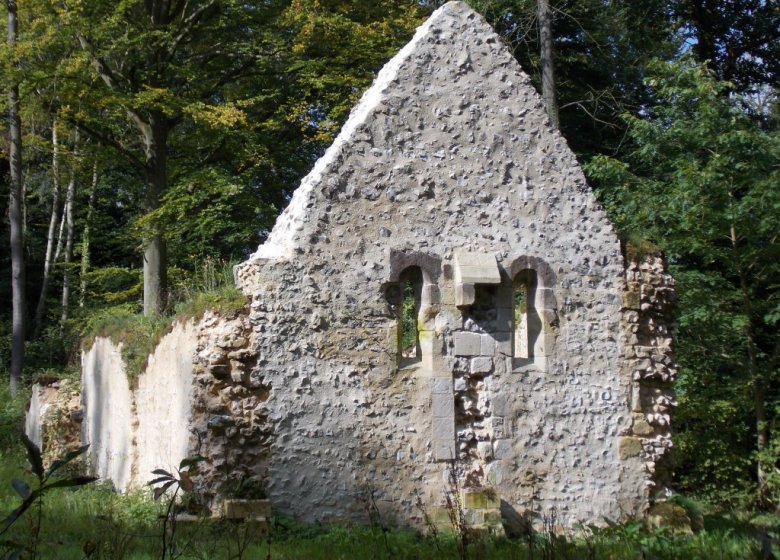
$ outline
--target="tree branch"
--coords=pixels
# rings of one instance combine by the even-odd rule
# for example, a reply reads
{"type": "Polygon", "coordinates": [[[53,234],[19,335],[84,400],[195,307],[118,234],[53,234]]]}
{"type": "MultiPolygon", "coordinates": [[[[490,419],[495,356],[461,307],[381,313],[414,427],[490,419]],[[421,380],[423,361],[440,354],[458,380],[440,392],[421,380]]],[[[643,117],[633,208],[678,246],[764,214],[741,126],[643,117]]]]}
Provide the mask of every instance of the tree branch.
{"type": "Polygon", "coordinates": [[[110,135],[104,133],[95,128],[83,121],[68,115],[65,119],[68,123],[80,129],[103,144],[112,147],[124,156],[129,162],[134,169],[141,173],[145,173],[145,165],[144,161],[110,135]]]}
{"type": "Polygon", "coordinates": [[[92,46],[86,37],[81,33],[77,33],[77,37],[82,50],[86,52],[89,56],[93,66],[103,81],[110,89],[115,90],[118,88],[118,80],[109,67],[108,64],[99,57],[94,54],[92,46]]]}
{"type": "MultiPolygon", "coordinates": [[[[87,38],[82,34],[78,32],[77,36],[80,44],[83,50],[88,53],[92,63],[102,80],[110,90],[119,90],[118,78],[113,73],[107,64],[99,57],[94,54],[92,47],[87,38]]],[[[124,106],[127,113],[133,123],[143,135],[147,135],[149,125],[140,115],[137,111],[130,107],[124,106]]],[[[121,144],[109,142],[107,138],[103,137],[106,141],[106,143],[115,147],[121,146],[121,144]]],[[[130,156],[131,152],[122,152],[130,156]]],[[[125,76],[125,81],[128,81],[125,76]]]]}
{"type": "Polygon", "coordinates": [[[206,11],[216,4],[216,0],[210,0],[205,4],[197,9],[191,14],[184,19],[180,27],[179,34],[174,39],[170,51],[172,55],[175,52],[182,41],[189,35],[196,24],[206,11]]]}

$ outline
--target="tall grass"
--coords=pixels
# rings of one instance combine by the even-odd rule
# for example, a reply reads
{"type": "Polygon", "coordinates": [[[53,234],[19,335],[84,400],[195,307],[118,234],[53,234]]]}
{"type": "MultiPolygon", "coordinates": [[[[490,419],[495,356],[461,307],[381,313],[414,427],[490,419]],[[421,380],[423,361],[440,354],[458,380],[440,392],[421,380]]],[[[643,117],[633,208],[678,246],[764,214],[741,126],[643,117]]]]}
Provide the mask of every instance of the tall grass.
{"type": "Polygon", "coordinates": [[[169,303],[170,313],[159,317],[145,317],[136,304],[124,304],[100,310],[86,319],[82,328],[82,346],[88,349],[96,337],[107,337],[117,344],[122,344],[122,353],[127,373],[132,385],[146,365],[146,361],[163,336],[169,331],[174,322],[200,318],[209,309],[226,317],[239,311],[246,304],[246,298],[233,284],[232,263],[207,257],[194,273],[181,277],[173,283],[169,303]]]}
{"type": "MultiPolygon", "coordinates": [[[[250,527],[219,520],[202,520],[191,526],[180,526],[176,533],[177,549],[183,560],[255,558],[329,560],[382,560],[399,559],[442,560],[459,557],[460,542],[456,536],[440,533],[435,539],[413,530],[395,529],[376,531],[374,527],[303,525],[284,517],[277,517],[268,535],[253,531],[250,527]]],[[[468,558],[504,560],[600,559],[621,560],[678,560],[701,559],[734,560],[766,558],[766,549],[762,552],[761,537],[749,520],[715,513],[705,517],[705,528],[694,536],[674,535],[666,531],[648,531],[641,522],[587,529],[576,535],[560,535],[550,531],[532,534],[518,540],[491,537],[473,538],[468,545],[468,558]]],[[[161,558],[160,517],[162,505],[151,500],[147,490],[123,496],[116,494],[108,484],[75,490],[61,489],[46,495],[43,506],[40,547],[42,558],[73,560],[84,558],[117,559],[148,559],[161,558]]],[[[21,445],[2,451],[0,458],[0,519],[19,502],[8,482],[13,478],[27,479],[21,445]]],[[[32,533],[33,517],[17,522],[8,538],[22,542],[32,533]]],[[[8,442],[14,430],[2,429],[0,438],[8,442]]],[[[769,522],[775,528],[780,527],[780,520],[775,516],[769,522]]],[[[6,552],[0,542],[0,558],[6,552]]]]}
{"type": "MultiPolygon", "coordinates": [[[[303,533],[284,534],[273,528],[269,538],[260,533],[241,533],[243,526],[222,521],[213,521],[179,528],[177,533],[178,549],[183,559],[234,559],[238,538],[246,542],[243,558],[268,558],[287,560],[363,560],[394,559],[447,560],[459,556],[457,538],[440,535],[437,542],[413,530],[391,530],[381,535],[369,528],[336,526],[303,533]]],[[[159,558],[161,546],[155,511],[146,499],[117,497],[105,489],[85,489],[74,492],[63,491],[45,504],[42,537],[43,558],[80,559],[89,545],[99,550],[98,558],[159,558]]],[[[762,558],[760,543],[751,536],[705,532],[692,537],[676,537],[664,534],[636,536],[629,534],[560,538],[549,544],[541,536],[532,547],[525,541],[485,537],[469,543],[469,558],[504,560],[601,559],[620,560],[689,560],[696,559],[741,560],[762,558]]],[[[22,524],[18,531],[23,534],[26,529],[22,524]]]]}

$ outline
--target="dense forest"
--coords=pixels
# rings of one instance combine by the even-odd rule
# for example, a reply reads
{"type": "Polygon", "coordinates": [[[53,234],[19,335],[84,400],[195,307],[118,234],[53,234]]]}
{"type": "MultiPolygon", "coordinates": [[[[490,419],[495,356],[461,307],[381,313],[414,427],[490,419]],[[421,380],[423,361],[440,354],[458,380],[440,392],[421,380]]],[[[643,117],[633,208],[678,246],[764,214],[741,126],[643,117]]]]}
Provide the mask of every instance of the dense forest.
{"type": "MultiPolygon", "coordinates": [[[[337,134],[350,109],[378,71],[440,2],[417,0],[120,0],[5,0],[8,36],[0,51],[3,109],[0,287],[0,374],[19,391],[38,377],[77,367],[80,334],[109,308],[155,316],[168,314],[192,284],[206,282],[203,273],[247,257],[260,244],[297,184],[337,134]]],[[[662,249],[677,283],[678,313],[676,348],[681,369],[677,387],[675,486],[682,493],[729,506],[775,508],[780,498],[780,201],[780,7],[770,0],[471,0],[471,4],[497,29],[544,96],[550,113],[585,168],[594,189],[631,250],[662,249]]]]}

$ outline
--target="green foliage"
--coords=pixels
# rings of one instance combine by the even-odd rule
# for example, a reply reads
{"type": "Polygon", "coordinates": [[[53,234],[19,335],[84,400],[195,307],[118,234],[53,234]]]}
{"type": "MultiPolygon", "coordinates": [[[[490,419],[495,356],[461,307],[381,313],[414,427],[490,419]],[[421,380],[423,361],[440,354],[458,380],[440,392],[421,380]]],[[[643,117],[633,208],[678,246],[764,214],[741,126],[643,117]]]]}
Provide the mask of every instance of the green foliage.
{"type": "Polygon", "coordinates": [[[757,457],[764,464],[770,466],[767,470],[767,483],[772,496],[780,497],[780,402],[775,402],[772,423],[770,430],[771,437],[768,445],[765,449],[758,452],[757,457]]]}
{"type": "Polygon", "coordinates": [[[260,240],[260,230],[257,226],[258,222],[262,223],[264,215],[264,203],[260,194],[253,190],[247,176],[243,177],[230,170],[212,166],[188,173],[172,183],[164,195],[159,209],[144,215],[136,222],[140,232],[156,226],[162,229],[170,243],[172,262],[185,263],[191,256],[216,255],[229,255],[241,248],[256,246],[260,240]]]}
{"type": "MultiPolygon", "coordinates": [[[[39,543],[38,548],[42,558],[80,559],[84,557],[84,549],[88,542],[96,545],[100,552],[99,558],[127,558],[140,546],[143,550],[140,558],[152,558],[156,556],[148,545],[136,542],[141,534],[153,527],[159,514],[159,507],[146,496],[135,493],[124,496],[117,495],[109,485],[92,484],[78,487],[53,488],[47,492],[45,507],[41,508],[39,543]]],[[[8,482],[13,478],[20,478],[34,485],[29,475],[21,476],[25,468],[25,460],[18,437],[19,431],[14,431],[17,445],[15,449],[0,452],[0,516],[5,517],[12,506],[19,498],[8,482]]],[[[37,517],[28,512],[3,535],[4,544],[0,544],[0,554],[4,549],[7,553],[11,544],[27,546],[31,544],[31,536],[38,522],[37,517]]]]}
{"type": "Polygon", "coordinates": [[[15,396],[11,395],[8,383],[4,379],[0,384],[0,462],[1,464],[3,455],[9,453],[10,449],[18,444],[19,438],[19,433],[22,428],[24,420],[26,400],[26,396],[20,394],[15,396]]]}
{"type": "Polygon", "coordinates": [[[55,460],[45,469],[41,451],[23,432],[21,438],[26,450],[31,470],[36,480],[34,489],[25,481],[17,478],[11,479],[11,486],[22,501],[20,505],[9,514],[0,524],[0,537],[7,533],[12,526],[32,507],[37,505],[38,513],[38,518],[32,533],[29,544],[10,541],[3,542],[2,546],[16,550],[10,554],[17,557],[21,556],[22,551],[27,550],[34,559],[38,552],[41,527],[44,496],[50,494],[53,489],[80,487],[95,481],[96,477],[78,476],[65,478],[57,475],[58,471],[86,452],[89,446],[87,445],[66,454],[62,457],[55,460]]]}
{"type": "Polygon", "coordinates": [[[175,506],[180,492],[188,494],[192,493],[195,487],[192,476],[197,473],[198,464],[204,460],[200,455],[183,459],[175,473],[170,472],[163,469],[156,469],[151,473],[157,476],[147,484],[153,487],[153,499],[158,502],[173,487],[173,492],[167,496],[161,536],[162,548],[161,559],[178,558],[184,550],[176,550],[182,548],[176,538],[176,513],[175,506]]]}
{"type": "Polygon", "coordinates": [[[96,268],[87,272],[84,278],[88,290],[86,295],[89,299],[92,306],[127,304],[139,301],[142,295],[142,273],[141,269],[108,266],[96,268]]]}
{"type": "Polygon", "coordinates": [[[234,262],[205,257],[197,266],[194,273],[185,275],[175,287],[173,292],[175,296],[173,311],[173,320],[184,321],[201,317],[208,310],[215,312],[223,316],[231,316],[241,310],[246,304],[246,297],[234,284],[233,270],[234,262]]]}
{"type": "Polygon", "coordinates": [[[515,281],[513,288],[514,302],[513,301],[514,311],[514,325],[520,325],[523,323],[524,318],[528,311],[528,284],[525,282],[521,282],[515,281]]]}
{"type": "MultiPolygon", "coordinates": [[[[642,556],[661,559],[714,558],[735,559],[758,558],[759,543],[741,528],[728,526],[721,530],[705,531],[694,537],[673,537],[664,533],[647,533],[637,523],[608,530],[595,530],[591,536],[557,538],[555,545],[546,547],[540,539],[531,550],[526,542],[490,538],[480,539],[470,545],[470,557],[489,559],[528,559],[544,557],[543,550],[562,558],[607,558],[633,560],[642,556]]],[[[82,558],[85,543],[92,543],[106,558],[160,558],[159,543],[153,538],[158,510],[148,498],[115,496],[101,488],[82,490],[69,496],[70,505],[64,500],[65,494],[51,497],[47,509],[51,515],[50,523],[61,520],[59,535],[49,534],[44,526],[43,538],[58,558],[82,558]],[[99,516],[91,519],[88,510],[99,516]],[[122,543],[125,549],[118,549],[116,543],[122,543]]],[[[451,536],[441,535],[438,549],[431,539],[412,531],[391,530],[381,535],[369,528],[308,526],[281,519],[274,524],[270,547],[272,558],[289,559],[377,558],[422,559],[443,559],[456,557],[456,544],[451,536]]],[[[226,558],[232,526],[204,524],[193,528],[179,527],[179,538],[188,545],[184,558],[201,558],[209,550],[208,558],[226,558]]],[[[247,558],[265,558],[269,545],[255,542],[247,551],[247,558]]]]}
{"type": "Polygon", "coordinates": [[[642,237],[664,248],[677,286],[679,309],[677,348],[681,370],[677,390],[679,395],[677,473],[683,488],[726,502],[739,499],[754,482],[749,469],[756,459],[756,437],[776,422],[778,371],[780,335],[772,322],[780,297],[780,246],[777,239],[777,217],[780,213],[780,137],[777,131],[764,129],[743,111],[738,97],[727,94],[731,85],[716,81],[706,68],[686,58],[675,64],[654,63],[654,74],[647,82],[657,99],[644,118],[628,116],[630,154],[625,162],[597,156],[587,166],[588,173],[598,181],[600,195],[621,230],[631,236],[642,237]],[[760,419],[766,405],[766,421],[760,419]]]}
{"type": "Polygon", "coordinates": [[[402,332],[401,345],[402,352],[408,352],[414,350],[418,339],[418,327],[417,304],[414,289],[414,285],[407,281],[403,286],[403,298],[401,310],[401,328],[402,332]]]}

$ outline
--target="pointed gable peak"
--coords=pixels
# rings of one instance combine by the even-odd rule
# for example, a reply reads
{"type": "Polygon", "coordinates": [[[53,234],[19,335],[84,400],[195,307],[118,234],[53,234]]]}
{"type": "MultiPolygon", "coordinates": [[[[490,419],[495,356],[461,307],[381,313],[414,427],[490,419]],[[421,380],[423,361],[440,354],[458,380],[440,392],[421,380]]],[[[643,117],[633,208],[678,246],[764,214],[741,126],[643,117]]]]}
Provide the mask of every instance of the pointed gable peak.
{"type": "MultiPolygon", "coordinates": [[[[541,101],[529,78],[490,25],[465,2],[453,1],[441,6],[417,30],[412,40],[395,55],[380,71],[372,85],[362,96],[336,139],[295,191],[289,205],[280,216],[266,241],[252,257],[266,259],[288,259],[306,242],[302,230],[312,222],[312,214],[324,204],[323,193],[344,188],[349,172],[343,168],[344,162],[367,135],[371,135],[372,153],[381,149],[376,139],[377,133],[401,138],[405,131],[388,129],[380,132],[378,123],[387,114],[397,114],[411,105],[431,107],[434,112],[447,116],[466,112],[479,113],[477,103],[491,103],[505,113],[506,119],[516,119],[518,115],[502,105],[519,96],[541,108],[541,101]]],[[[393,147],[384,147],[384,152],[393,152],[392,157],[404,155],[404,146],[398,143],[393,147]]],[[[460,141],[475,143],[465,128],[452,136],[460,141]]],[[[546,116],[542,112],[538,123],[545,127],[546,116]]],[[[440,157],[440,149],[434,156],[440,157]]]]}

